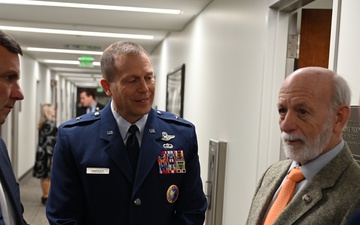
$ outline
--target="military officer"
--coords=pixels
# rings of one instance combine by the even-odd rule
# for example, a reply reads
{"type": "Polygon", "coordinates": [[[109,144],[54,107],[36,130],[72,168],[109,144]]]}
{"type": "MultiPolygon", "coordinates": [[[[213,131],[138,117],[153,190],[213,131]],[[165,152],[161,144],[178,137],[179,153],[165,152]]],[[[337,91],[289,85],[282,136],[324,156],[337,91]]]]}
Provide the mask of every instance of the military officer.
{"type": "Polygon", "coordinates": [[[200,170],[196,132],[193,124],[171,113],[155,110],[151,108],[153,102],[155,90],[154,72],[149,57],[143,48],[137,44],[130,42],[118,42],[109,46],[104,52],[101,58],[101,66],[103,78],[100,82],[106,94],[111,97],[111,101],[100,111],[87,114],[62,124],[59,128],[59,138],[54,152],[53,167],[51,177],[52,184],[47,204],[47,216],[50,224],[63,224],[110,225],[115,224],[198,225],[203,225],[207,205],[200,176],[200,170]]]}

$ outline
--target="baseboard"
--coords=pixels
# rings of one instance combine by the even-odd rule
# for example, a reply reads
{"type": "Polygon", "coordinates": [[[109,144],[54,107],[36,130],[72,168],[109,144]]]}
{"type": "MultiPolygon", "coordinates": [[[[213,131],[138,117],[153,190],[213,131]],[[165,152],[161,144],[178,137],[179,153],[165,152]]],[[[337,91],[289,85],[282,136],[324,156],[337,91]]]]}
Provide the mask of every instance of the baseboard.
{"type": "Polygon", "coordinates": [[[21,183],[25,182],[32,177],[32,168],[30,169],[24,174],[20,177],[19,176],[18,182],[21,183]]]}

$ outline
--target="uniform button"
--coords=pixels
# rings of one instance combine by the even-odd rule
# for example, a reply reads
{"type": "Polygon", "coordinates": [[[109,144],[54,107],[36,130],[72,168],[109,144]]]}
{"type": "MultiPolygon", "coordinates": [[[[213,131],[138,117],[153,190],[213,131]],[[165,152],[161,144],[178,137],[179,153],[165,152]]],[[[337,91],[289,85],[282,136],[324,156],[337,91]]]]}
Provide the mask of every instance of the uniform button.
{"type": "Polygon", "coordinates": [[[141,205],[141,200],[138,198],[134,200],[134,204],[138,206],[141,205]]]}

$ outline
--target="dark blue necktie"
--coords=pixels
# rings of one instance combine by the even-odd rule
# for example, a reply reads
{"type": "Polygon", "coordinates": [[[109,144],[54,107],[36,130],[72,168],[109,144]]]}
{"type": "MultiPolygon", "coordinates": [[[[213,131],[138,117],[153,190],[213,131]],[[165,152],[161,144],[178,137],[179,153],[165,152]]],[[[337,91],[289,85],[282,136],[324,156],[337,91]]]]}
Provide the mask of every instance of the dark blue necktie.
{"type": "Polygon", "coordinates": [[[139,143],[138,140],[136,136],[136,132],[138,131],[138,127],[135,125],[131,125],[128,131],[129,133],[126,144],[126,149],[132,168],[134,176],[136,173],[136,169],[140,151],[139,143]]]}

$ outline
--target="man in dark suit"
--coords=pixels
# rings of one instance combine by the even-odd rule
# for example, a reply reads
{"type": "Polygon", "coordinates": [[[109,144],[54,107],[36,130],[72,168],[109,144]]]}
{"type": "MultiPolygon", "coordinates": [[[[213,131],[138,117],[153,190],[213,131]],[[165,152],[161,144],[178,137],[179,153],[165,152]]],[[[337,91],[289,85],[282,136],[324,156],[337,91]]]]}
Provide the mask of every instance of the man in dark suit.
{"type": "Polygon", "coordinates": [[[151,108],[153,102],[155,90],[154,72],[149,58],[143,47],[131,42],[118,42],[109,46],[101,56],[101,66],[103,77],[101,84],[106,94],[112,98],[102,111],[91,113],[69,121],[60,126],[58,140],[54,153],[53,167],[51,177],[52,184],[47,204],[47,214],[50,224],[60,224],[113,225],[117,224],[170,225],[203,225],[207,204],[200,176],[200,170],[196,132],[193,124],[171,113],[155,110],[151,108]],[[130,134],[127,132],[129,127],[135,128],[130,134]],[[127,147],[131,139],[133,147],[127,147]],[[139,157],[132,156],[136,151],[139,157]]]}
{"type": "Polygon", "coordinates": [[[328,69],[316,67],[309,67],[297,70],[286,78],[280,89],[278,100],[279,121],[283,148],[288,159],[274,164],[267,169],[258,184],[248,217],[247,225],[266,224],[273,205],[282,189],[282,185],[289,171],[294,167],[299,167],[305,179],[297,184],[291,200],[271,224],[277,225],[284,224],[310,225],[308,224],[327,225],[332,224],[343,225],[360,205],[360,167],[353,157],[346,143],[342,138],[342,131],[350,117],[350,105],[351,93],[347,82],[341,77],[328,69]]]}
{"type": "MultiPolygon", "coordinates": [[[[24,98],[23,94],[18,82],[20,75],[20,66],[18,54],[22,55],[22,51],[20,46],[12,37],[0,30],[0,126],[4,123],[6,118],[14,106],[15,102],[24,98]]],[[[27,224],[23,217],[23,207],[20,200],[19,186],[14,175],[6,146],[2,138],[0,136],[0,221],[7,225],[27,224]]]]}
{"type": "Polygon", "coordinates": [[[81,90],[79,94],[80,101],[80,105],[77,109],[77,115],[75,116],[79,116],[88,113],[98,111],[104,108],[104,105],[96,101],[94,90],[89,88],[85,88],[81,90]]]}

